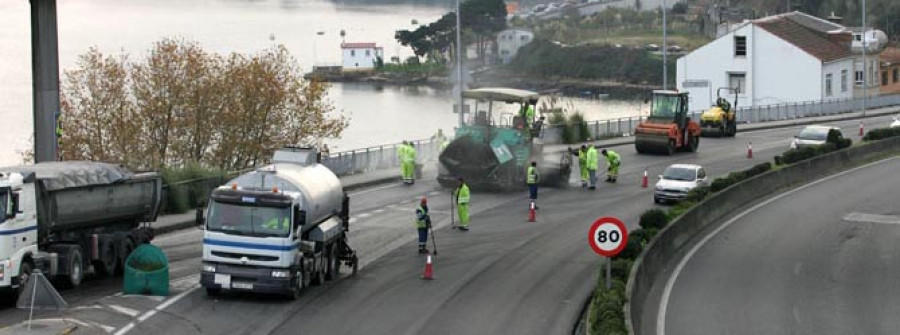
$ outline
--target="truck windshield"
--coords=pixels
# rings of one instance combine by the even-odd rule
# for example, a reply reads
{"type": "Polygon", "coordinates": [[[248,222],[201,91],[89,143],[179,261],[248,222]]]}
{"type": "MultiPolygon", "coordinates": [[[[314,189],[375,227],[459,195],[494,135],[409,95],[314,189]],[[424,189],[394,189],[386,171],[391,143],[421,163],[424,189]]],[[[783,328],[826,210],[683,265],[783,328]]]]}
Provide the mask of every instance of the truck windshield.
{"type": "Polygon", "coordinates": [[[678,109],[680,101],[680,97],[676,95],[655,95],[653,98],[653,103],[651,109],[651,113],[650,117],[655,118],[674,119],[676,112],[678,109]]]}
{"type": "Polygon", "coordinates": [[[284,237],[289,236],[291,228],[291,222],[290,207],[272,207],[252,206],[215,202],[211,202],[207,224],[207,230],[221,232],[229,234],[266,237],[284,237]]]}
{"type": "Polygon", "coordinates": [[[9,195],[9,188],[0,188],[0,223],[5,221],[9,211],[11,207],[9,195]]]}

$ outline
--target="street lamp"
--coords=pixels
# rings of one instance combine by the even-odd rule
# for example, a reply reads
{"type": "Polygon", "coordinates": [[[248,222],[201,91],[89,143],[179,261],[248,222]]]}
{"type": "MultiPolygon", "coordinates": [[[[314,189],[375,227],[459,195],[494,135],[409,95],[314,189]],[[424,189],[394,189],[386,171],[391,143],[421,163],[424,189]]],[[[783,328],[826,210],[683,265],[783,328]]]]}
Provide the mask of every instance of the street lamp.
{"type": "Polygon", "coordinates": [[[662,21],[663,41],[662,45],[663,67],[663,90],[667,90],[667,43],[666,6],[666,1],[662,0],[661,7],[662,5],[662,21]]]}
{"type": "Polygon", "coordinates": [[[867,30],[866,13],[866,1],[862,0],[862,24],[863,28],[862,37],[862,42],[863,70],[863,91],[862,112],[862,116],[865,117],[867,106],[867,100],[868,72],[866,52],[867,46],[867,41],[866,34],[867,30]]]}

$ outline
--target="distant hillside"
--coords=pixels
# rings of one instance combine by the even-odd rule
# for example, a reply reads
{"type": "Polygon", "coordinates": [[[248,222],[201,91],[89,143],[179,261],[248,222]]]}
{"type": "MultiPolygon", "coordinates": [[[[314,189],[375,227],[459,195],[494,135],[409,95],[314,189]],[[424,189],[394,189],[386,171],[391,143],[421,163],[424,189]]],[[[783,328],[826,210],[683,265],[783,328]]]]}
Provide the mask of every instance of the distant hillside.
{"type": "MultiPolygon", "coordinates": [[[[836,0],[731,0],[731,7],[752,8],[758,17],[794,10],[801,11],[821,17],[827,17],[833,14],[844,19],[843,24],[849,26],[861,26],[862,1],[836,0]],[[787,8],[789,3],[792,8],[787,8]]],[[[900,33],[900,1],[894,0],[867,0],[867,20],[869,24],[888,33],[896,38],[900,33]]]]}

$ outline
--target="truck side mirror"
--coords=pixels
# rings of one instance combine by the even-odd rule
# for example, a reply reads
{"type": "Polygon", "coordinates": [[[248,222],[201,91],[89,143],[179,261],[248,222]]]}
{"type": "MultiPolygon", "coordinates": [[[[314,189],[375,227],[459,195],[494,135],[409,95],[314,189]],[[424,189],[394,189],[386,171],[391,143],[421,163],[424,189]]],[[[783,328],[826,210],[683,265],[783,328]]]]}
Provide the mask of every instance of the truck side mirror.
{"type": "Polygon", "coordinates": [[[304,210],[300,210],[299,207],[294,207],[295,213],[294,217],[295,217],[293,229],[295,231],[305,224],[306,216],[307,212],[304,210]]]}
{"type": "Polygon", "coordinates": [[[205,220],[203,212],[203,207],[199,205],[196,209],[195,216],[195,222],[197,226],[202,226],[205,224],[205,220]]]}

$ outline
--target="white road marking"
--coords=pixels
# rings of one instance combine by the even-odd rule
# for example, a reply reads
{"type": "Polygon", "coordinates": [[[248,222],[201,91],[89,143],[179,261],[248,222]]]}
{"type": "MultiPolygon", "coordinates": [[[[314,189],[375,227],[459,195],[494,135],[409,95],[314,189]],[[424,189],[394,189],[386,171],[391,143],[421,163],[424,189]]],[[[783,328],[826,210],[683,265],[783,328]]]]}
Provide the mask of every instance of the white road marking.
{"type": "Polygon", "coordinates": [[[857,222],[874,223],[891,224],[900,224],[900,216],[886,215],[859,213],[854,212],[847,215],[842,219],[846,221],[857,222]]]}
{"type": "Polygon", "coordinates": [[[169,306],[182,299],[191,293],[200,288],[199,283],[193,285],[190,289],[184,291],[172,298],[167,300],[153,309],[144,313],[137,320],[130,323],[125,326],[117,331],[114,335],[122,335],[127,333],[134,328],[137,324],[146,320],[154,315],[158,312],[163,310],[169,306]]]}
{"type": "Polygon", "coordinates": [[[126,315],[130,317],[134,317],[141,313],[137,310],[136,310],[129,308],[123,306],[110,304],[105,306],[115,311],[122,314],[126,315]]]}
{"type": "Polygon", "coordinates": [[[666,283],[658,311],[656,333],[659,335],[665,335],[665,318],[667,310],[667,305],[677,278],[692,256],[711,239],[723,230],[750,213],[773,202],[799,191],[853,172],[899,158],[897,157],[892,157],[861,166],[826,177],[809,183],[800,187],[796,188],[764,201],[746,210],[731,218],[722,225],[703,238],[700,242],[693,246],[685,256],[678,264],[666,283]]]}
{"type": "Polygon", "coordinates": [[[371,213],[360,213],[362,214],[358,214],[358,218],[362,219],[365,218],[366,218],[372,215],[371,213]]]}
{"type": "Polygon", "coordinates": [[[196,229],[192,229],[194,230],[190,230],[179,233],[171,234],[166,234],[162,235],[159,237],[154,238],[153,242],[163,241],[171,239],[175,239],[187,235],[193,234],[202,233],[202,230],[196,229]]]}
{"type": "Polygon", "coordinates": [[[351,217],[349,221],[350,224],[351,222],[351,224],[356,222],[357,221],[357,217],[351,217]]]}
{"type": "Polygon", "coordinates": [[[377,209],[372,212],[375,214],[379,214],[384,212],[386,210],[383,208],[379,209],[377,209]]]}
{"type": "Polygon", "coordinates": [[[399,187],[401,185],[399,184],[391,184],[393,185],[388,185],[380,187],[357,192],[349,194],[351,196],[356,196],[370,193],[380,191],[391,188],[399,187]]]}

